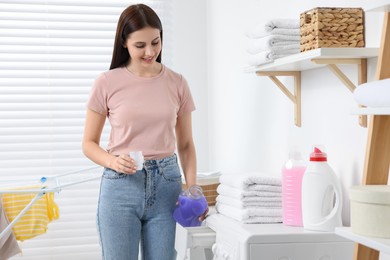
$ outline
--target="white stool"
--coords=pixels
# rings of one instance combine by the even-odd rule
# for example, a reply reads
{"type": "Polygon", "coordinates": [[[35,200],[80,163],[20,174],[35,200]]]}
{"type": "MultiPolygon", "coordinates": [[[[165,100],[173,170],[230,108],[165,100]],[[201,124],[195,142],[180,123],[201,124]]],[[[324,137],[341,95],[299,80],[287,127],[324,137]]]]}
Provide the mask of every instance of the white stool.
{"type": "Polygon", "coordinates": [[[213,256],[211,249],[213,244],[215,243],[216,236],[214,231],[207,226],[193,227],[182,227],[179,223],[176,226],[176,233],[175,248],[178,254],[177,259],[180,260],[212,260],[213,256]]]}

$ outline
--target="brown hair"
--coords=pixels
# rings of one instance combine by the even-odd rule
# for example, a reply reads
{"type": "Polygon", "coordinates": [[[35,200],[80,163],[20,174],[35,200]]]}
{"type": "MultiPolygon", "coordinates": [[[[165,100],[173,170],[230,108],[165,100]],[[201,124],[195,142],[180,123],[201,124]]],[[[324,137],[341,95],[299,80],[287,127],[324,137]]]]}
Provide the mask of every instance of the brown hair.
{"type": "MultiPolygon", "coordinates": [[[[131,57],[130,56],[127,49],[124,46],[128,35],[136,31],[149,26],[156,29],[160,29],[160,37],[162,42],[163,33],[161,21],[155,11],[148,6],[143,4],[136,4],[128,7],[124,10],[120,16],[118,21],[114,45],[113,53],[110,68],[110,70],[120,67],[126,64],[131,57]]],[[[161,51],[157,58],[157,62],[161,62],[161,51]]]]}

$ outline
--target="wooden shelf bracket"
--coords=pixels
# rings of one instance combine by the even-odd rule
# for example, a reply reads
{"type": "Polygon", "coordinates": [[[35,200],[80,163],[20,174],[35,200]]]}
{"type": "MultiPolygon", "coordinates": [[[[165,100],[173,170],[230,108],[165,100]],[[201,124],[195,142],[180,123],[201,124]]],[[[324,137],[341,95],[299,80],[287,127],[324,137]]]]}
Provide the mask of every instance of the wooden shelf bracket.
{"type": "Polygon", "coordinates": [[[295,125],[299,127],[301,127],[301,72],[299,71],[257,71],[256,74],[258,76],[266,76],[270,78],[288,98],[293,102],[294,106],[294,117],[295,125]],[[290,93],[292,92],[277,78],[279,76],[290,76],[294,77],[294,93],[290,93]]]}
{"type": "MultiPolygon", "coordinates": [[[[312,59],[312,62],[319,64],[325,64],[340,80],[352,93],[356,88],[356,87],[352,81],[341,71],[337,64],[358,64],[358,85],[362,84],[367,82],[367,58],[350,58],[348,59],[334,58],[332,59],[312,59]]],[[[367,115],[359,115],[359,125],[363,127],[367,127],[367,115]]]]}

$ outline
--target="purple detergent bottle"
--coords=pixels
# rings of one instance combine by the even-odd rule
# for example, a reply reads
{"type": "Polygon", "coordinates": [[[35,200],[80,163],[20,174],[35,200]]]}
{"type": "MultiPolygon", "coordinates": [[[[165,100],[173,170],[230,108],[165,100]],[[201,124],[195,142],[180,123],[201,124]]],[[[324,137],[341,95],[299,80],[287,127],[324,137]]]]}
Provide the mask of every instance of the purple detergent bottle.
{"type": "Polygon", "coordinates": [[[202,187],[194,185],[188,189],[182,192],[179,196],[178,201],[178,205],[174,211],[173,216],[176,221],[177,222],[184,227],[191,227],[200,226],[201,222],[198,218],[205,212],[208,206],[206,199],[203,194],[202,187]]]}

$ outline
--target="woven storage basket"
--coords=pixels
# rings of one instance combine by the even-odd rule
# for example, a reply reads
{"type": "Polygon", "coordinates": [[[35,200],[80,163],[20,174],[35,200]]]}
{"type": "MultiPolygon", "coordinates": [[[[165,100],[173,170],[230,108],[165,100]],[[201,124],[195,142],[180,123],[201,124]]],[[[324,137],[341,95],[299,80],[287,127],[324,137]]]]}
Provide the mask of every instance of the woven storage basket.
{"type": "Polygon", "coordinates": [[[364,38],[364,13],[362,8],[321,8],[319,7],[305,12],[300,15],[300,48],[301,52],[313,49],[325,47],[331,48],[340,47],[340,48],[347,47],[365,47],[364,38]]]}
{"type": "Polygon", "coordinates": [[[214,206],[216,203],[217,191],[216,191],[219,184],[220,183],[215,183],[217,184],[199,185],[202,187],[203,191],[203,193],[207,201],[209,206],[214,206]]]}

